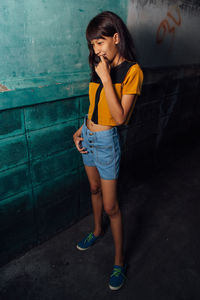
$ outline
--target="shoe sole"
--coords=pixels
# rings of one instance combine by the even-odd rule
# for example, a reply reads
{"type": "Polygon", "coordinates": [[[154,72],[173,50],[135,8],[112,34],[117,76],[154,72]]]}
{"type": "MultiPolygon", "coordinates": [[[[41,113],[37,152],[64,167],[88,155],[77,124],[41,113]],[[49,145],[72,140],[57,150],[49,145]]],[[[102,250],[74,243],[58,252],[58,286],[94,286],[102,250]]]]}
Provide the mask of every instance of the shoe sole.
{"type": "Polygon", "coordinates": [[[89,249],[91,247],[83,248],[82,248],[77,245],[77,247],[76,245],[77,249],[83,251],[89,249]]]}
{"type": "Polygon", "coordinates": [[[118,290],[123,286],[123,282],[121,285],[117,287],[112,287],[114,286],[109,285],[109,288],[112,290],[118,290]]]}

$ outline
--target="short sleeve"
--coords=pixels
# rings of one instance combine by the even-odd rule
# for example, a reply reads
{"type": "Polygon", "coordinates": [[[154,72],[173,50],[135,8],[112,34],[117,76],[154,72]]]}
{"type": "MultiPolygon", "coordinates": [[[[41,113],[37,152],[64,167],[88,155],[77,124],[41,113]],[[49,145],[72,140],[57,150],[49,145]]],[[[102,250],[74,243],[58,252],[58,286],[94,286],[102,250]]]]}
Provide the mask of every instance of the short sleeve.
{"type": "Polygon", "coordinates": [[[143,80],[143,72],[139,66],[140,65],[133,65],[128,71],[123,82],[122,87],[122,93],[123,95],[128,94],[136,94],[140,95],[141,93],[142,86],[143,80]]]}

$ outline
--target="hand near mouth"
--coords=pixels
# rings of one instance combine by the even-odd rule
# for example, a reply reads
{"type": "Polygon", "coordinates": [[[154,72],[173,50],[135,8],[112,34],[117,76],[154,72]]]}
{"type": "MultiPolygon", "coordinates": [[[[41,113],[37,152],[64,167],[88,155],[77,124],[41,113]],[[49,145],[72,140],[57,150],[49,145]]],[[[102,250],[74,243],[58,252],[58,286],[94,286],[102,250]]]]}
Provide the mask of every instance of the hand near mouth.
{"type": "Polygon", "coordinates": [[[101,61],[99,63],[95,68],[95,70],[97,74],[100,78],[102,82],[103,84],[103,82],[108,80],[109,78],[110,80],[110,69],[111,69],[110,65],[105,59],[103,55],[102,55],[100,56],[99,56],[101,61]]]}

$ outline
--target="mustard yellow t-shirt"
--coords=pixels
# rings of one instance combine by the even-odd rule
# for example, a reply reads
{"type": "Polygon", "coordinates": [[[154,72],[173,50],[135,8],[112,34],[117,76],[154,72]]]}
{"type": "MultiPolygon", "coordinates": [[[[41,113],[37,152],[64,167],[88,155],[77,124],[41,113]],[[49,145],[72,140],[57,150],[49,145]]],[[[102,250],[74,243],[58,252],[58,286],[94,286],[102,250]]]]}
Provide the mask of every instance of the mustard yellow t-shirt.
{"type": "MultiPolygon", "coordinates": [[[[128,94],[136,94],[134,101],[126,120],[125,124],[128,124],[130,118],[134,108],[139,94],[140,96],[143,80],[143,72],[138,64],[134,62],[130,62],[126,60],[119,65],[115,67],[111,68],[110,74],[114,88],[118,97],[119,101],[121,101],[123,95],[128,94]]],[[[110,112],[107,102],[103,85],[98,75],[95,79],[91,79],[89,86],[89,96],[90,104],[88,114],[88,118],[96,124],[115,126],[117,125],[110,112]]]]}

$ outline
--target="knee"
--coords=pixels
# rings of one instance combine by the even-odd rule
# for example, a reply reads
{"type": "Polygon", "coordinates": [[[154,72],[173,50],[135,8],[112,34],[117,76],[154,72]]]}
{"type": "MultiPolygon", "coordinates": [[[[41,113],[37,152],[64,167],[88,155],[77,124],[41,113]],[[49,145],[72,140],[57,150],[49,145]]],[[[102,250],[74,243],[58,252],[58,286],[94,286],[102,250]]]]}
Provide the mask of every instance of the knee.
{"type": "Polygon", "coordinates": [[[93,184],[95,185],[91,185],[90,188],[91,194],[94,195],[101,194],[101,185],[97,184],[93,184]]]}
{"type": "Polygon", "coordinates": [[[105,206],[104,209],[106,213],[109,217],[111,217],[115,216],[120,213],[119,205],[117,204],[116,204],[112,206],[105,206]]]}

